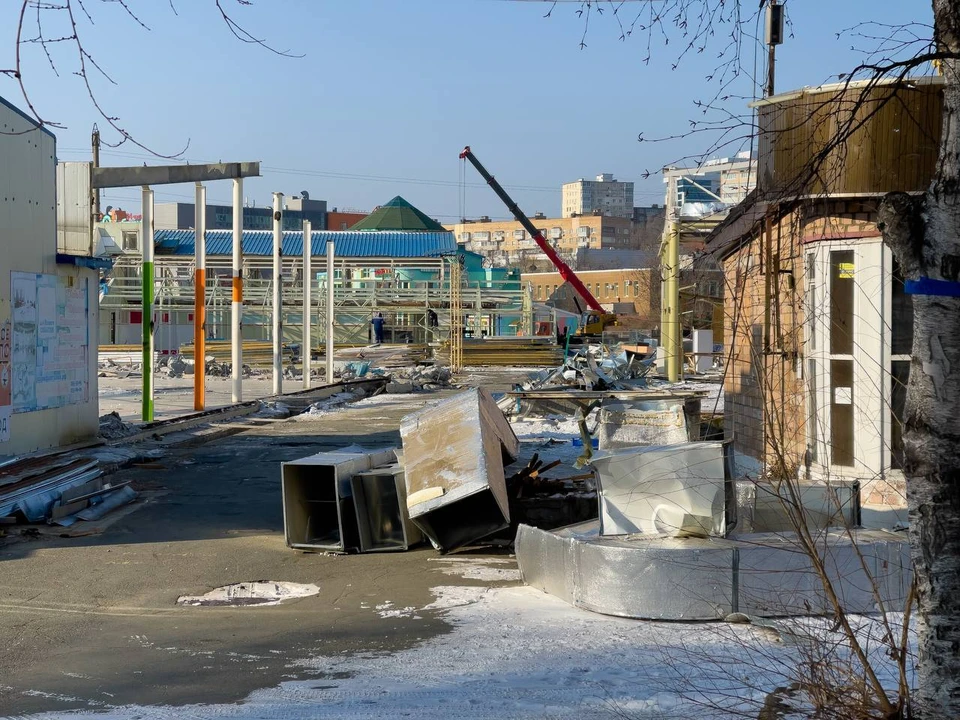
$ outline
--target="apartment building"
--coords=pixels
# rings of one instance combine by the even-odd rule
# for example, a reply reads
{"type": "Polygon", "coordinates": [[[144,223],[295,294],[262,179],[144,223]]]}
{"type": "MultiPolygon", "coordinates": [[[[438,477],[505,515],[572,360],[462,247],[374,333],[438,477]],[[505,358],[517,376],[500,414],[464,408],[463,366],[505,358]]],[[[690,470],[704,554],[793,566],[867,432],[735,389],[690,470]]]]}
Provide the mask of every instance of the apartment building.
{"type": "MultiPolygon", "coordinates": [[[[626,218],[595,215],[558,218],[547,218],[541,213],[530,219],[555,250],[568,262],[573,262],[580,249],[609,249],[632,250],[641,249],[644,244],[644,226],[626,218]]],[[[493,221],[485,217],[475,221],[467,221],[453,226],[458,243],[467,249],[484,255],[494,266],[519,265],[524,268],[547,259],[530,234],[517,221],[493,221]]]]}
{"type": "Polygon", "coordinates": [[[562,214],[564,218],[597,213],[608,217],[631,218],[633,214],[634,190],[634,183],[618,181],[608,172],[596,176],[596,180],[579,179],[562,185],[562,214]]]}

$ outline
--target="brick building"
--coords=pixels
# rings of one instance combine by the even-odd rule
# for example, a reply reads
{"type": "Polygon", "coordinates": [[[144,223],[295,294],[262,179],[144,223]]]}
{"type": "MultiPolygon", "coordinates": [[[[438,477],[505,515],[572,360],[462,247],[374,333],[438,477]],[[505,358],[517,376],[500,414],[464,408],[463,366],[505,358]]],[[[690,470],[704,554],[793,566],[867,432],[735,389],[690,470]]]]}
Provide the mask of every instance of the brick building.
{"type": "Polygon", "coordinates": [[[902,422],[912,343],[912,301],[876,225],[878,200],[888,191],[922,192],[931,181],[938,151],[942,97],[939,78],[912,79],[910,88],[891,83],[814,88],[758,102],[760,127],[759,188],[709,236],[707,247],[724,270],[724,329],[727,341],[725,388],[725,430],[740,457],[752,458],[774,476],[860,481],[863,507],[902,508],[905,504],[902,468],[902,422]],[[847,143],[857,154],[824,147],[830,137],[817,122],[864,102],[881,106],[847,143]],[[809,173],[813,156],[826,157],[816,174],[809,173]],[[795,123],[797,115],[810,116],[808,123],[795,123]],[[898,102],[882,102],[897,92],[898,102]]]}
{"type": "MultiPolygon", "coordinates": [[[[630,218],[589,215],[576,217],[550,218],[539,213],[530,219],[557,252],[569,263],[574,262],[578,249],[605,249],[636,250],[645,249],[659,241],[659,237],[650,236],[646,224],[636,223],[630,218]]],[[[458,242],[467,249],[484,255],[495,265],[517,265],[524,269],[546,270],[553,266],[531,237],[517,221],[492,221],[487,217],[474,221],[469,221],[452,226],[458,242]]]]}
{"type": "Polygon", "coordinates": [[[369,213],[357,211],[345,211],[334,208],[326,213],[326,229],[334,231],[346,231],[365,218],[369,213]]]}
{"type": "MultiPolygon", "coordinates": [[[[639,319],[652,327],[659,324],[660,300],[660,281],[659,270],[652,268],[634,268],[610,270],[582,271],[576,274],[587,288],[606,310],[612,310],[614,303],[632,302],[639,319]]],[[[572,287],[562,279],[558,272],[522,273],[521,283],[532,285],[533,301],[577,313],[576,296],[582,310],[588,310],[586,303],[576,295],[572,287]]]]}

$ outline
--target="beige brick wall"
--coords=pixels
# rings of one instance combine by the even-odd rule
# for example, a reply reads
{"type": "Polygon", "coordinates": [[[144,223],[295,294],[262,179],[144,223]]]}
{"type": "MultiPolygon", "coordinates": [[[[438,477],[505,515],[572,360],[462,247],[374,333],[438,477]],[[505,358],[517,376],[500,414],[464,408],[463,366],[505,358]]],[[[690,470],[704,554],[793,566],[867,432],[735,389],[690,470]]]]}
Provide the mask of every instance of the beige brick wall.
{"type": "Polygon", "coordinates": [[[725,434],[734,440],[736,450],[763,462],[774,472],[791,474],[803,466],[806,447],[805,422],[805,398],[802,378],[798,377],[798,363],[802,362],[803,328],[803,264],[800,215],[790,214],[772,226],[770,243],[762,233],[724,261],[724,335],[726,340],[725,411],[725,434]]]}
{"type": "MultiPolygon", "coordinates": [[[[643,319],[649,321],[651,327],[659,324],[660,302],[660,284],[659,271],[651,268],[581,271],[576,274],[601,304],[620,302],[633,302],[636,313],[643,319]]],[[[532,284],[534,301],[543,303],[549,301],[556,307],[573,312],[578,311],[573,300],[574,290],[564,282],[558,272],[546,273],[522,273],[521,282],[532,284]]],[[[587,310],[586,305],[581,301],[582,310],[587,310]]]]}
{"type": "MultiPolygon", "coordinates": [[[[772,470],[790,472],[805,465],[807,418],[803,373],[806,337],[803,326],[805,294],[804,243],[824,239],[878,236],[875,201],[828,199],[810,201],[773,225],[769,256],[765,237],[758,232],[741,249],[724,260],[724,329],[726,342],[725,409],[725,431],[728,438],[733,438],[738,451],[765,462],[772,470]],[[769,314],[766,301],[768,269],[770,280],[769,314]]],[[[868,501],[885,502],[904,490],[896,481],[870,486],[868,501]]]]}

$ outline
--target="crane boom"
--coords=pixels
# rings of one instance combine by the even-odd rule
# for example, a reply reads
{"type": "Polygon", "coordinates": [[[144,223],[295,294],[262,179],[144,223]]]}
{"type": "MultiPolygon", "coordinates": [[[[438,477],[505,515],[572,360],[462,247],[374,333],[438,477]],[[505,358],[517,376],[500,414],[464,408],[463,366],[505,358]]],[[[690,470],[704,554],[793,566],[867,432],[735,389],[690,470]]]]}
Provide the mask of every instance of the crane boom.
{"type": "Polygon", "coordinates": [[[515,218],[532,237],[536,243],[552,262],[565,282],[569,283],[588,305],[591,309],[599,313],[606,312],[600,304],[581,281],[575,273],[559,256],[546,240],[541,233],[506,192],[496,179],[489,173],[472,152],[470,146],[466,146],[460,154],[460,158],[468,160],[476,169],[493,190],[504,203],[515,218]]]}

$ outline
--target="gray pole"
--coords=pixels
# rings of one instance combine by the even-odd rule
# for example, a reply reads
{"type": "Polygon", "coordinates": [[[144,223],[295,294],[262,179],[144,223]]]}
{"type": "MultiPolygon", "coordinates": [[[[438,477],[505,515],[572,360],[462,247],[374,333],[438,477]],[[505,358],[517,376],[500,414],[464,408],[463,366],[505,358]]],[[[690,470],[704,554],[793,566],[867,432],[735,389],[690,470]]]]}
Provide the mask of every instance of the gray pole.
{"type": "Polygon", "coordinates": [[[312,228],[310,220],[303,220],[303,259],[302,280],[303,302],[302,337],[301,348],[303,373],[303,389],[309,389],[311,382],[311,361],[312,339],[311,314],[311,297],[312,275],[311,265],[312,241],[312,228]]]}

